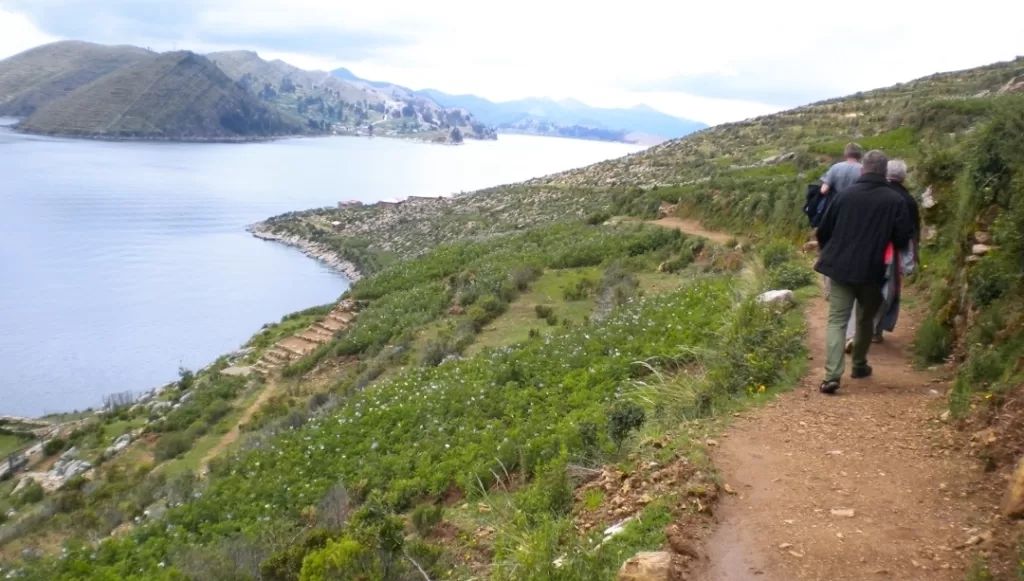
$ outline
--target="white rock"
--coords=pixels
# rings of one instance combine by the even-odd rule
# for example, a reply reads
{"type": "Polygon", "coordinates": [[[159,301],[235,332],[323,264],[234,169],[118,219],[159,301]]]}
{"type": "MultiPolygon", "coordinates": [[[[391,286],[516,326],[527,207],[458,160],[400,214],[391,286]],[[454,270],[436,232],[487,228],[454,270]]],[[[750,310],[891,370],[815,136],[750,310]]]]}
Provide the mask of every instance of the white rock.
{"type": "Polygon", "coordinates": [[[993,248],[985,244],[974,244],[972,247],[972,254],[977,256],[981,256],[986,254],[993,248]]]}
{"type": "Polygon", "coordinates": [[[763,293],[757,297],[757,301],[764,304],[790,306],[796,304],[792,290],[771,290],[763,293]]]}

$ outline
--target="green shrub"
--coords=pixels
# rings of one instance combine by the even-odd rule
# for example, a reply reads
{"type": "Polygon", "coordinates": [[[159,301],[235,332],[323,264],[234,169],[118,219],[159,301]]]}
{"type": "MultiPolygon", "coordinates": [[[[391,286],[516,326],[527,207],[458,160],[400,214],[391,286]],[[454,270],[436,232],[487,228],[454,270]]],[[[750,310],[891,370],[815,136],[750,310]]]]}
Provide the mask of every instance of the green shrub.
{"type": "Polygon", "coordinates": [[[327,531],[320,529],[312,531],[309,536],[300,543],[291,545],[277,551],[261,563],[260,568],[261,578],[265,581],[298,581],[301,572],[303,561],[310,552],[324,548],[331,538],[327,531]]]}
{"type": "Polygon", "coordinates": [[[924,320],[917,330],[914,345],[914,351],[916,359],[923,364],[939,363],[944,362],[950,353],[955,339],[954,331],[932,316],[924,320]]]}
{"type": "Polygon", "coordinates": [[[162,436],[158,441],[154,450],[154,454],[156,461],[161,462],[175,458],[183,454],[189,450],[192,441],[183,433],[170,433],[162,436]]]}
{"type": "Polygon", "coordinates": [[[791,243],[784,241],[775,241],[768,244],[760,250],[760,254],[764,267],[769,270],[790,262],[796,257],[796,251],[791,243]]]}
{"type": "Polygon", "coordinates": [[[993,256],[986,256],[971,268],[969,279],[969,290],[972,301],[976,306],[985,307],[1000,298],[1009,294],[1021,277],[1012,271],[1014,265],[1005,265],[993,256]]]}
{"type": "Polygon", "coordinates": [[[598,284],[596,280],[588,277],[578,279],[574,284],[563,288],[563,298],[570,301],[584,300],[591,296],[596,289],[598,284]]]}
{"type": "Polygon", "coordinates": [[[40,502],[44,498],[45,492],[41,485],[34,480],[31,480],[18,494],[14,496],[13,501],[14,505],[20,507],[40,502]]]}
{"type": "Polygon", "coordinates": [[[550,326],[556,326],[559,321],[558,317],[551,312],[545,319],[546,323],[550,326]]]}
{"type": "Polygon", "coordinates": [[[607,221],[612,217],[610,212],[604,211],[601,211],[592,213],[588,216],[586,221],[590,225],[598,225],[602,224],[607,221]]]}
{"type": "Polygon", "coordinates": [[[46,456],[52,456],[62,452],[67,447],[67,443],[64,439],[57,437],[46,442],[43,449],[46,456]]]}
{"type": "Polygon", "coordinates": [[[620,448],[625,441],[632,432],[642,427],[646,418],[644,409],[634,402],[628,401],[618,401],[610,410],[608,414],[609,422],[609,433],[613,442],[620,448]]]}
{"type": "Polygon", "coordinates": [[[814,272],[804,264],[794,262],[784,263],[768,271],[768,283],[771,288],[776,289],[784,289],[795,290],[813,284],[815,280],[814,272]]]}
{"type": "Polygon", "coordinates": [[[550,306],[542,305],[535,305],[535,311],[537,318],[542,319],[546,319],[553,314],[553,310],[550,306]]]}
{"type": "Polygon", "coordinates": [[[444,506],[428,503],[424,503],[416,506],[411,515],[411,520],[414,527],[420,536],[425,537],[442,521],[444,513],[444,506]]]}

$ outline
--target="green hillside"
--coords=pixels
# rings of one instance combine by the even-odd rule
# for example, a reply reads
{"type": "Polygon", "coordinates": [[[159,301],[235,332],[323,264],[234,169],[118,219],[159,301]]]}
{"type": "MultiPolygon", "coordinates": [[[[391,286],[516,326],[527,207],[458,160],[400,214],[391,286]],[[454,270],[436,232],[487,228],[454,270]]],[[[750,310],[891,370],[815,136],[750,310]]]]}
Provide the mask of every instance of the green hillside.
{"type": "Polygon", "coordinates": [[[163,139],[180,140],[233,139],[292,134],[303,131],[297,119],[286,118],[240,88],[206,57],[184,51],[153,55],[139,62],[118,69],[43,105],[18,125],[24,131],[49,134],[132,139],[163,139]]]}
{"type": "MultiPolygon", "coordinates": [[[[312,352],[287,363],[280,376],[248,380],[220,375],[226,360],[176,382],[167,398],[196,393],[186,404],[142,429],[158,453],[142,464],[98,459],[97,475],[49,495],[0,495],[19,511],[12,522],[0,527],[0,568],[27,580],[280,580],[284,581],[458,579],[579,581],[612,578],[626,557],[666,545],[669,523],[708,528],[716,496],[723,489],[705,452],[721,419],[792,384],[806,362],[801,310],[781,312],[755,301],[766,288],[794,288],[798,302],[815,293],[815,277],[795,247],[809,235],[801,209],[804,191],[851,139],[909,160],[912,192],[927,194],[922,271],[910,283],[929,304],[915,346],[921,365],[957,364],[946,418],[999,433],[998,446],[977,452],[995,486],[1003,488],[1021,447],[1021,388],[1024,376],[1024,108],[1024,60],[932,77],[705,131],[615,161],[445,200],[413,198],[397,204],[297,212],[269,219],[255,230],[297,240],[352,262],[366,275],[347,292],[356,317],[312,352]],[[201,479],[189,471],[187,443],[203,436],[246,398],[273,385],[276,394],[243,426],[242,440],[201,479]],[[721,245],[641,222],[664,213],[697,220],[743,238],[721,245]],[[628,516],[620,534],[605,536],[602,531],[628,516]]],[[[971,579],[992,578],[986,569],[1020,576],[1019,528],[1005,524],[995,549],[978,553],[971,579]]],[[[101,420],[142,423],[144,409],[101,420]]],[[[327,310],[312,309],[294,316],[303,326],[327,310]]],[[[292,329],[288,318],[263,333],[292,329]]]]}

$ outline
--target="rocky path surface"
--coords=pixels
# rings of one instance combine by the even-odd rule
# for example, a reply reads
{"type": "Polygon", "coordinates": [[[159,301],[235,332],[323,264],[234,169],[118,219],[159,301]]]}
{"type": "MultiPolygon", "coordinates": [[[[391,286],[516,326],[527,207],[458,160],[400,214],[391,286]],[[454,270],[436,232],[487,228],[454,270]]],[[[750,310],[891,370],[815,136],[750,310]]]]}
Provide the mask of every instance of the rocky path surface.
{"type": "MultiPolygon", "coordinates": [[[[868,379],[850,380],[849,369],[837,396],[824,396],[817,391],[824,363],[827,302],[819,296],[806,305],[808,351],[811,358],[807,374],[793,392],[782,394],[773,402],[736,419],[711,453],[727,491],[716,516],[717,526],[708,538],[702,581],[756,581],[900,579],[928,581],[963,580],[972,554],[991,545],[992,533],[985,525],[994,509],[984,491],[981,466],[958,449],[956,432],[941,419],[949,386],[934,373],[914,369],[911,350],[917,318],[905,308],[897,329],[881,344],[873,345],[868,357],[875,373],[868,379]]],[[[653,223],[723,243],[733,236],[707,230],[697,221],[667,216],[653,223]]]]}
{"type": "Polygon", "coordinates": [[[826,301],[818,297],[807,306],[810,370],[797,389],[736,420],[713,453],[714,462],[731,491],[719,508],[717,528],[708,540],[706,581],[862,580],[866,579],[963,580],[971,551],[981,548],[992,536],[973,517],[985,513],[974,494],[982,469],[955,449],[953,431],[941,418],[947,386],[932,374],[915,370],[910,364],[914,319],[906,312],[895,333],[886,335],[886,343],[873,345],[868,358],[875,371],[872,378],[853,380],[847,376],[838,395],[828,397],[817,392],[824,361],[826,301]]]}

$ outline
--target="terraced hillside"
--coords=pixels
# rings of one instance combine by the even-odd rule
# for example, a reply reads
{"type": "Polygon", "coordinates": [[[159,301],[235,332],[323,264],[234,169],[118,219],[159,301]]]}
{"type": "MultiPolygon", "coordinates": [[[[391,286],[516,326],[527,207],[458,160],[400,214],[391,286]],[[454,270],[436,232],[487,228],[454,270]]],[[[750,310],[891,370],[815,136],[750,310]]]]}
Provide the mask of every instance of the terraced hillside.
{"type": "Polygon", "coordinates": [[[324,71],[305,71],[279,60],[265,61],[252,51],[225,51],[208,55],[227,75],[264,101],[277,107],[287,113],[301,117],[325,130],[330,129],[342,132],[355,132],[372,122],[378,135],[390,130],[408,134],[416,133],[433,134],[446,139],[452,128],[457,128],[462,137],[482,139],[494,137],[494,132],[463,109],[446,109],[427,98],[389,87],[379,88],[342,79],[324,71]]]}
{"type": "Polygon", "coordinates": [[[34,48],[4,60],[0,61],[0,116],[24,117],[29,115],[41,106],[122,67],[138,63],[155,56],[151,51],[131,46],[108,46],[78,41],[61,41],[34,48]]]}
{"type": "Polygon", "coordinates": [[[187,51],[156,54],[137,63],[123,67],[42,106],[18,125],[21,130],[47,134],[119,138],[191,140],[222,139],[239,139],[300,133],[304,129],[298,120],[285,117],[239,87],[207,58],[187,51]]]}

